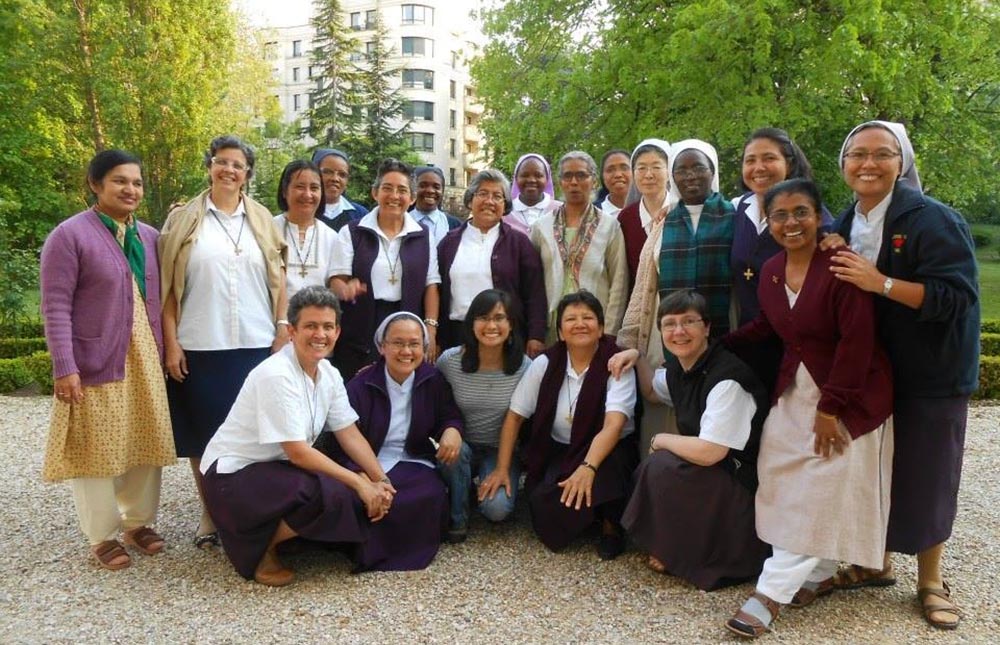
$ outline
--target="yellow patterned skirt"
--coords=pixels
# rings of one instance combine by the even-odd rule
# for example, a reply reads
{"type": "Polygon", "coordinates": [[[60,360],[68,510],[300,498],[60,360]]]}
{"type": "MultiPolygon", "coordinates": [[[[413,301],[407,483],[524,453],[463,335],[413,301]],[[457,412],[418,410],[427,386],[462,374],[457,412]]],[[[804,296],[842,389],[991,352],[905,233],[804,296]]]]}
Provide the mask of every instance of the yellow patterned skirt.
{"type": "Polygon", "coordinates": [[[137,283],[133,280],[134,299],[132,333],[126,359],[124,380],[83,388],[84,398],[79,404],[54,400],[42,475],[47,482],[77,478],[98,478],[119,476],[136,466],[163,466],[175,463],[176,459],[164,378],[157,347],[137,283]]]}

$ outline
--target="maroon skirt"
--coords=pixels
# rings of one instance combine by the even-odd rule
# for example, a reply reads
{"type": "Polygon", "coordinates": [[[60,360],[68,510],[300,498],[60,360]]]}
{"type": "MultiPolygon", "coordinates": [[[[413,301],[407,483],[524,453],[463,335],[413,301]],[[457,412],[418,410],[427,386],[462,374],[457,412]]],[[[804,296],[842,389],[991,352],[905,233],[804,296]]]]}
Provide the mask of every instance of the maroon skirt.
{"type": "Polygon", "coordinates": [[[634,435],[620,440],[598,469],[593,483],[590,508],[584,505],[578,510],[566,507],[560,500],[562,489],[557,485],[562,479],[563,458],[568,446],[553,441],[549,454],[550,458],[542,480],[527,491],[529,507],[533,528],[541,541],[552,551],[558,551],[566,547],[598,519],[620,524],[622,513],[631,491],[631,478],[637,462],[634,435]]]}
{"type": "Polygon", "coordinates": [[[894,446],[890,509],[886,547],[887,551],[916,554],[945,541],[950,537],[957,512],[957,502],[963,459],[969,396],[951,398],[897,399],[894,405],[894,446]]]}
{"type": "Polygon", "coordinates": [[[282,519],[300,536],[309,540],[330,543],[358,543],[365,539],[367,521],[361,501],[347,486],[331,477],[306,471],[286,461],[253,463],[232,474],[218,474],[214,463],[204,476],[204,490],[206,505],[216,526],[226,554],[239,574],[248,579],[252,579],[257,566],[282,519]]]}
{"type": "Polygon", "coordinates": [[[426,568],[433,560],[439,548],[448,520],[448,500],[445,485],[435,469],[416,463],[403,461],[395,465],[387,474],[397,492],[393,501],[391,511],[380,520],[370,525],[367,541],[359,546],[355,555],[355,572],[374,571],[418,570],[426,568]]]}
{"type": "Polygon", "coordinates": [[[637,469],[635,490],[622,517],[622,523],[637,546],[662,562],[670,574],[681,578],[706,591],[742,582],[760,574],[763,562],[770,554],[770,547],[759,540],[755,532],[754,495],[720,465],[705,467],[692,464],[665,450],[654,452],[637,469]]]}

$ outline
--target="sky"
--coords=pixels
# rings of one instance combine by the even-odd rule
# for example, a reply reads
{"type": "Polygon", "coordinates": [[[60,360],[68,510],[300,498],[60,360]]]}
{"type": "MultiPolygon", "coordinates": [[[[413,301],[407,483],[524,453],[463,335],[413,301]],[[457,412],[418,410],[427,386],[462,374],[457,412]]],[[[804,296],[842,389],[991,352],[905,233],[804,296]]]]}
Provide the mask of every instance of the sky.
{"type": "Polygon", "coordinates": [[[251,24],[257,27],[267,26],[278,27],[302,25],[308,23],[311,14],[312,0],[231,0],[232,6],[246,14],[250,20],[251,24]]]}

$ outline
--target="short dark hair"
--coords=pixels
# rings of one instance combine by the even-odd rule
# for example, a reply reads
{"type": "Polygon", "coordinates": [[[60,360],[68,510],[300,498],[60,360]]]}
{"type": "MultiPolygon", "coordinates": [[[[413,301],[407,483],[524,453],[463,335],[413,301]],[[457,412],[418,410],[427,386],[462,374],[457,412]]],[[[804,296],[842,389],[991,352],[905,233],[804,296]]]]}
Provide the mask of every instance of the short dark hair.
{"type": "Polygon", "coordinates": [[[766,193],[764,199],[763,207],[765,214],[769,213],[772,203],[778,196],[788,194],[801,194],[809,198],[816,212],[817,217],[822,217],[822,202],[820,189],[814,181],[802,178],[796,178],[783,181],[771,187],[766,193]]]}
{"type": "Polygon", "coordinates": [[[640,155],[647,153],[653,153],[660,157],[662,157],[665,163],[669,163],[669,158],[668,153],[659,146],[652,144],[644,144],[635,149],[630,156],[632,162],[631,164],[634,170],[634,165],[640,155]]]}
{"type": "Polygon", "coordinates": [[[706,299],[700,294],[694,290],[682,289],[671,293],[662,299],[657,310],[656,319],[656,328],[660,328],[662,318],[667,315],[678,315],[694,310],[708,325],[709,321],[708,309],[706,299]]]}
{"type": "MultiPolygon", "coordinates": [[[[749,144],[758,139],[768,139],[777,145],[786,161],[788,169],[785,179],[802,178],[813,180],[813,173],[811,165],[804,153],[783,129],[772,127],[764,127],[754,130],[744,144],[744,151],[749,144]]],[[[751,190],[745,183],[740,172],[740,187],[745,193],[751,190]]]]}
{"type": "Polygon", "coordinates": [[[304,160],[293,160],[285,166],[281,175],[277,191],[277,203],[279,208],[283,211],[287,211],[289,207],[285,194],[293,179],[297,174],[305,170],[313,171],[319,179],[320,189],[321,193],[320,200],[314,215],[318,216],[325,212],[325,190],[321,172],[318,166],[310,161],[304,160]]]}
{"type": "Polygon", "coordinates": [[[244,142],[239,137],[230,134],[217,137],[210,142],[209,148],[204,154],[204,166],[210,169],[212,158],[216,156],[219,151],[226,149],[236,149],[241,151],[245,157],[247,162],[246,181],[248,185],[253,176],[256,156],[253,148],[244,142]]]}
{"type": "Polygon", "coordinates": [[[294,294],[289,302],[287,313],[289,323],[292,327],[297,326],[301,310],[308,307],[331,308],[335,313],[336,321],[339,327],[342,309],[337,298],[327,287],[315,285],[303,288],[294,294]]]}
{"type": "Polygon", "coordinates": [[[391,172],[396,172],[404,174],[408,179],[411,193],[415,193],[415,183],[413,175],[413,169],[409,164],[394,158],[389,158],[380,162],[376,174],[372,187],[373,191],[378,189],[384,176],[391,172]]]}
{"type": "Polygon", "coordinates": [[[503,306],[511,328],[510,335],[503,349],[504,373],[510,375],[516,373],[523,361],[524,353],[524,341],[521,329],[521,313],[517,303],[511,295],[505,291],[497,289],[488,289],[479,293],[473,300],[462,323],[463,341],[463,350],[461,358],[461,368],[463,372],[473,373],[479,370],[479,345],[474,332],[474,325],[476,318],[488,315],[498,304],[503,306]]]}
{"type": "Polygon", "coordinates": [[[88,189],[91,183],[96,184],[100,183],[109,172],[114,168],[120,165],[129,164],[136,164],[142,171],[142,163],[138,156],[126,151],[118,149],[109,149],[97,153],[89,162],[87,171],[88,189]]]}
{"type": "Polygon", "coordinates": [[[561,325],[562,318],[566,308],[573,305],[580,305],[585,306],[593,311],[597,317],[599,323],[602,327],[605,323],[605,319],[603,307],[601,303],[593,293],[584,289],[579,290],[579,291],[567,294],[560,300],[557,306],[557,311],[556,322],[557,330],[561,325]]]}

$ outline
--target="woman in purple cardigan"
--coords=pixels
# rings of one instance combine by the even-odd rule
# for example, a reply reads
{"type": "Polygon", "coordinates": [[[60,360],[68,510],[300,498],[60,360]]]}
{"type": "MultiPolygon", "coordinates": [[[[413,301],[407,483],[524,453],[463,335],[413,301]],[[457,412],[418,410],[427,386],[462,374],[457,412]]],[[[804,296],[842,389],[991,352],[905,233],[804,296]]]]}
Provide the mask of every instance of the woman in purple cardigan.
{"type": "Polygon", "coordinates": [[[150,556],[163,550],[164,540],[152,528],[158,508],[162,467],[176,461],[165,388],[156,229],[137,221],[135,214],[144,193],[140,159],[122,150],[106,150],[94,156],[88,170],[88,186],[97,199],[94,206],[62,222],[47,238],[41,253],[41,304],[47,342],[52,357],[55,398],[42,476],[49,481],[71,479],[80,524],[99,565],[112,571],[127,568],[132,562],[122,543],[150,556]]]}
{"type": "Polygon", "coordinates": [[[526,330],[527,354],[533,358],[543,351],[546,331],[547,301],[540,255],[525,235],[512,235],[514,229],[503,218],[511,209],[510,183],[499,170],[489,169],[476,173],[464,195],[464,205],[471,210],[471,220],[447,234],[438,246],[438,257],[441,279],[441,313],[443,320],[439,337],[439,346],[442,350],[462,344],[462,324],[472,301],[481,291],[493,288],[503,290],[514,298],[523,318],[518,323],[519,328],[526,330]]]}
{"type": "Polygon", "coordinates": [[[755,501],[757,535],[773,547],[773,555],[765,561],[755,593],[725,625],[739,636],[755,638],[768,630],[782,603],[801,608],[833,590],[833,578],[840,560],[873,568],[881,565],[888,520],[893,434],[891,417],[893,397],[891,366],[876,336],[874,306],[871,295],[837,278],[830,270],[833,251],[818,250],[817,233],[822,223],[820,192],[813,182],[801,178],[781,182],[768,191],[763,202],[771,235],[785,249],[762,265],[758,292],[761,314],[725,339],[727,345],[739,346],[777,336],[783,341],[784,351],[774,391],[773,404],[764,425],[758,459],[759,484],[755,501]]]}
{"type": "MultiPolygon", "coordinates": [[[[374,341],[381,355],[377,362],[360,372],[347,385],[348,399],[360,418],[357,423],[396,492],[391,513],[370,527],[367,540],[356,552],[356,571],[420,570],[427,567],[436,556],[448,518],[448,501],[444,481],[437,471],[438,463],[446,467],[457,461],[462,443],[463,422],[446,379],[433,365],[423,362],[430,340],[426,327],[415,313],[404,311],[388,315],[376,331],[374,341]]],[[[348,468],[359,470],[358,466],[340,454],[334,454],[348,468]]]]}

